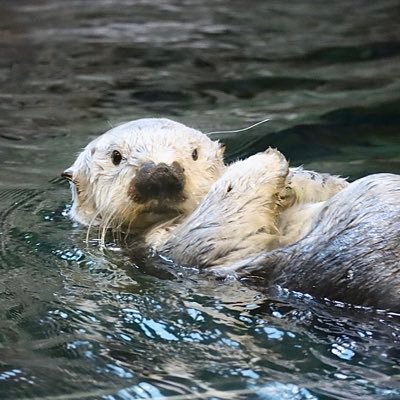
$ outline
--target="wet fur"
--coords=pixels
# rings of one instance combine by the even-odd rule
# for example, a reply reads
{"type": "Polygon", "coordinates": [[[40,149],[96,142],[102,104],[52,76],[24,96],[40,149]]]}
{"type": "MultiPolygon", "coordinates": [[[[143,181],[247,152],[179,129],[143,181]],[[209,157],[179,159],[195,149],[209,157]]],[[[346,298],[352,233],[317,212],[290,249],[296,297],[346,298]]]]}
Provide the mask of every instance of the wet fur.
{"type": "Polygon", "coordinates": [[[178,263],[204,267],[220,275],[233,275],[259,285],[277,285],[319,296],[364,305],[371,305],[400,311],[400,236],[400,176],[388,174],[372,175],[350,184],[341,178],[298,169],[288,169],[287,162],[276,152],[270,150],[262,155],[256,155],[226,168],[223,163],[221,147],[201,133],[169,120],[147,119],[132,122],[113,129],[90,143],[68,171],[72,183],[73,205],[70,216],[85,225],[98,225],[104,233],[108,228],[129,230],[136,227],[149,228],[146,233],[148,243],[168,254],[178,263]],[[140,163],[149,160],[170,163],[178,160],[185,168],[185,197],[181,204],[138,204],[129,197],[129,186],[140,163]],[[110,153],[116,148],[123,153],[124,163],[116,168],[110,161],[110,153]],[[189,157],[194,148],[199,148],[203,163],[194,161],[189,157]]]}
{"type": "Polygon", "coordinates": [[[196,210],[170,234],[165,244],[161,246],[160,251],[180,264],[201,267],[230,263],[262,250],[275,248],[279,246],[280,240],[280,234],[277,224],[278,216],[281,208],[280,195],[285,190],[286,180],[289,171],[287,162],[282,154],[275,150],[269,149],[265,152],[257,154],[243,161],[237,162],[228,167],[225,173],[212,187],[207,195],[196,210]]]}
{"type": "Polygon", "coordinates": [[[112,129],[89,143],[74,163],[64,174],[70,177],[73,203],[70,213],[72,219],[88,226],[99,226],[102,238],[108,229],[127,231],[147,228],[153,224],[190,214],[206,194],[211,186],[224,171],[223,150],[219,143],[211,140],[205,135],[182,124],[166,119],[154,119],[150,118],[129,122],[112,129]],[[131,184],[140,166],[147,161],[170,164],[178,161],[185,171],[185,186],[181,202],[152,200],[143,203],[135,201],[131,194],[131,184]],[[116,166],[112,163],[111,155],[114,150],[119,151],[123,157],[121,164],[116,166]],[[198,159],[193,160],[192,155],[194,150],[198,150],[198,159]]]}
{"type": "Polygon", "coordinates": [[[306,171],[301,168],[289,169],[288,162],[280,152],[273,148],[232,164],[212,187],[197,209],[187,218],[174,226],[163,226],[150,232],[147,237],[147,243],[179,264],[188,266],[204,268],[227,265],[261,251],[268,251],[291,244],[303,237],[312,225],[314,218],[322,203],[314,201],[331,197],[340,188],[349,186],[346,180],[326,174],[318,174],[312,171],[306,171]]]}
{"type": "MultiPolygon", "coordinates": [[[[146,243],[157,248],[164,243],[172,232],[200,203],[211,187],[224,173],[226,169],[223,160],[223,147],[217,142],[210,139],[204,134],[179,123],[166,119],[149,118],[128,122],[112,129],[90,142],[78,156],[74,164],[63,173],[71,182],[73,204],[69,214],[71,219],[89,227],[88,232],[89,237],[91,227],[97,227],[102,243],[108,230],[119,233],[145,232],[146,243]],[[142,164],[149,161],[171,165],[177,162],[184,168],[185,186],[181,201],[158,200],[136,201],[131,189],[137,172],[142,164]],[[119,166],[112,164],[111,155],[116,149],[124,158],[119,166]],[[195,148],[198,152],[198,159],[194,161],[191,155],[195,148]]],[[[321,201],[330,197],[348,184],[345,179],[325,174],[320,174],[300,168],[290,169],[280,200],[283,208],[289,208],[298,203],[321,201]]],[[[268,174],[269,165],[265,165],[265,173],[268,174]]]]}
{"type": "MultiPolygon", "coordinates": [[[[400,176],[391,174],[375,174],[351,183],[348,187],[324,203],[316,204],[306,213],[313,223],[306,225],[302,232],[304,236],[298,241],[291,245],[271,251],[264,251],[259,254],[225,267],[211,269],[221,276],[232,275],[260,286],[279,285],[285,288],[311,294],[315,296],[361,305],[373,306],[400,312],[400,176]]],[[[299,207],[290,217],[294,219],[302,218],[304,211],[299,207]]]]}

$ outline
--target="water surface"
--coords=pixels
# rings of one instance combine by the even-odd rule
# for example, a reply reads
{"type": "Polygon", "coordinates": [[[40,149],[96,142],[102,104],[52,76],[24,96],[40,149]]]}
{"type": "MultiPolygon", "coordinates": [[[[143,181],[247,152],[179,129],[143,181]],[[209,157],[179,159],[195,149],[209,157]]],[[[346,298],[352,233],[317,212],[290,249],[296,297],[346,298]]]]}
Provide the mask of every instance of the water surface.
{"type": "Polygon", "coordinates": [[[400,9],[398,1],[384,0],[375,3],[364,0],[325,2],[298,2],[219,0],[154,1],[2,0],[0,7],[0,395],[1,399],[137,399],[169,397],[183,399],[400,399],[399,322],[398,315],[316,300],[300,294],[265,294],[234,282],[217,282],[195,274],[173,279],[134,266],[115,243],[102,251],[95,238],[85,244],[85,229],[75,226],[65,217],[70,198],[67,184],[57,177],[89,140],[120,122],[147,116],[170,117],[206,132],[240,128],[269,117],[271,121],[248,132],[214,136],[227,143],[228,160],[252,154],[269,146],[277,146],[293,164],[355,178],[376,172],[400,172],[400,9]]]}

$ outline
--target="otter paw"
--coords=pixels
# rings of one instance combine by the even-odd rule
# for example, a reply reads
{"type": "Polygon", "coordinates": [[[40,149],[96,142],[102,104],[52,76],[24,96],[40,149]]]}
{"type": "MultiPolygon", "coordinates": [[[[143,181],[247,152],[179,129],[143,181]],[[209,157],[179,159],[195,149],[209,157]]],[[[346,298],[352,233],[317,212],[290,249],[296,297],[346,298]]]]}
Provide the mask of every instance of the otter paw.
{"type": "Polygon", "coordinates": [[[268,174],[280,176],[284,176],[286,178],[289,172],[289,164],[285,157],[281,152],[276,149],[270,147],[262,153],[267,157],[266,162],[268,165],[268,174]]]}

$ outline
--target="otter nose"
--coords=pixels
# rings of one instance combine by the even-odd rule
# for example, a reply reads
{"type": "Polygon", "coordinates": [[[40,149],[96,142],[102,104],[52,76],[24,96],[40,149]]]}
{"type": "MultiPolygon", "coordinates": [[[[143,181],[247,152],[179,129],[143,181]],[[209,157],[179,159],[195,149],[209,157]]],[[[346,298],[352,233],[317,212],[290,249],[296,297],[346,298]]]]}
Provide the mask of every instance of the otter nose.
{"type": "Polygon", "coordinates": [[[182,197],[185,181],[184,170],[178,162],[174,162],[170,165],[163,163],[156,164],[151,161],[142,164],[138,170],[135,177],[132,181],[129,189],[129,193],[136,201],[145,202],[152,199],[173,198],[177,198],[182,197]]]}

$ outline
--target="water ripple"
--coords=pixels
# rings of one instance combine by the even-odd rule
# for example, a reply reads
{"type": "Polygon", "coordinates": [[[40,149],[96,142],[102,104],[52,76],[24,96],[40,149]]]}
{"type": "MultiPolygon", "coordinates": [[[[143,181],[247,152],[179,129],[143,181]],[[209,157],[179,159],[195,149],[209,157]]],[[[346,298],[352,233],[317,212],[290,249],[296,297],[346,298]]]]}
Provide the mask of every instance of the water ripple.
{"type": "Polygon", "coordinates": [[[305,294],[253,290],[236,282],[218,282],[191,271],[163,270],[134,263],[113,238],[103,250],[94,236],[86,243],[86,230],[70,222],[66,216],[70,199],[67,183],[56,176],[73,162],[76,152],[99,133],[123,121],[146,116],[169,116],[207,132],[241,128],[269,117],[269,123],[240,134],[214,135],[226,143],[228,161],[276,145],[294,164],[355,178],[372,172],[400,172],[399,112],[400,75],[397,1],[271,2],[256,0],[250,5],[241,1],[101,0],[94,2],[47,0],[41,2],[2,0],[0,18],[0,80],[2,87],[0,106],[0,393],[1,399],[138,399],[142,398],[201,399],[390,399],[399,397],[399,315],[326,301],[320,302],[305,294]]]}

